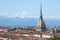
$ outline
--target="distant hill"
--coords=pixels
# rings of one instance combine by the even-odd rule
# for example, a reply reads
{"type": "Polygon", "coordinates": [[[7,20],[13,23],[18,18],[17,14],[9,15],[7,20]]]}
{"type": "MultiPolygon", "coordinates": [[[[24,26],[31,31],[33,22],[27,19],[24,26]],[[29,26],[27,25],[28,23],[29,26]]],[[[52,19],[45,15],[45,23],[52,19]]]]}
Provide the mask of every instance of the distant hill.
{"type": "MultiPolygon", "coordinates": [[[[19,17],[13,18],[9,18],[1,16],[0,17],[0,26],[7,26],[11,25],[15,26],[13,25],[25,26],[36,26],[37,22],[38,22],[38,18],[25,18],[23,19],[19,17]]],[[[44,19],[45,22],[47,26],[52,26],[56,25],[57,26],[58,25],[59,27],[60,23],[60,19],[54,20],[56,19],[44,19]]]]}

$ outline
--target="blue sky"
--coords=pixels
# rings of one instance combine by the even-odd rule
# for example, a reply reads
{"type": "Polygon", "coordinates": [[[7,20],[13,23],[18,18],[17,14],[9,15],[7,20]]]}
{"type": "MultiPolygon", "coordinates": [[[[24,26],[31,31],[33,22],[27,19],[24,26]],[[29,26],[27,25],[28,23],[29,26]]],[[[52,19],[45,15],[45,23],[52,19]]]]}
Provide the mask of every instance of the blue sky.
{"type": "MultiPolygon", "coordinates": [[[[53,19],[53,20],[60,20],[60,0],[0,0],[0,24],[7,23],[8,24],[8,23],[10,24],[12,24],[12,23],[15,24],[12,22],[12,23],[7,22],[10,20],[8,18],[10,18],[10,19],[12,18],[14,22],[16,22],[16,19],[13,18],[18,18],[19,16],[20,18],[24,19],[24,18],[35,18],[38,19],[40,14],[40,2],[42,2],[42,12],[43,12],[44,19],[50,19],[50,20],[53,19]],[[7,18],[6,20],[4,18],[7,18]],[[7,20],[8,20],[8,21],[7,20]],[[15,20],[15,21],[14,20],[15,20]]],[[[57,23],[60,24],[59,21],[58,22],[56,21],[57,23]]],[[[54,25],[55,21],[53,22],[54,25]]],[[[18,21],[17,22],[18,22],[18,21]]],[[[52,22],[51,22],[52,23],[52,22]]],[[[17,23],[16,24],[17,24],[17,23]]]]}
{"type": "Polygon", "coordinates": [[[0,0],[0,16],[3,16],[11,18],[18,17],[22,17],[23,18],[27,16],[28,17],[29,16],[30,17],[34,16],[32,17],[38,18],[40,11],[40,2],[42,1],[43,9],[43,14],[44,18],[52,19],[55,18],[53,19],[58,18],[60,18],[60,0],[4,0],[0,0]]]}

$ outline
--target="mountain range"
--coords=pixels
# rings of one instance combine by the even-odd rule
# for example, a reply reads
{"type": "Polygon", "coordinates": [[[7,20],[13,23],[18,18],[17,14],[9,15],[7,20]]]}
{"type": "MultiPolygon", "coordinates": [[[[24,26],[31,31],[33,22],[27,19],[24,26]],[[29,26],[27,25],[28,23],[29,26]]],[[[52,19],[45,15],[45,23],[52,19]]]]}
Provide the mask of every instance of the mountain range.
{"type": "MultiPolygon", "coordinates": [[[[9,18],[1,16],[0,17],[0,26],[11,26],[9,25],[14,26],[16,25],[21,26],[36,26],[39,19],[37,18],[26,18],[22,19],[21,17],[9,18]]],[[[60,26],[60,19],[45,19],[44,17],[44,20],[47,26],[60,26]]]]}

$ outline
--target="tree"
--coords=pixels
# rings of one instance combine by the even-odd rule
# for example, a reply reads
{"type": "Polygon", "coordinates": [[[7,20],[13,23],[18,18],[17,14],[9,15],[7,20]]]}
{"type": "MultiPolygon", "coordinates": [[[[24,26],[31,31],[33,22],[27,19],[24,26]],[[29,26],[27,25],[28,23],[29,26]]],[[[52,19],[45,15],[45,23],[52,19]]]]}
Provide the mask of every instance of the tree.
{"type": "Polygon", "coordinates": [[[60,40],[60,37],[58,37],[54,35],[54,38],[50,38],[47,40],[60,40]]]}

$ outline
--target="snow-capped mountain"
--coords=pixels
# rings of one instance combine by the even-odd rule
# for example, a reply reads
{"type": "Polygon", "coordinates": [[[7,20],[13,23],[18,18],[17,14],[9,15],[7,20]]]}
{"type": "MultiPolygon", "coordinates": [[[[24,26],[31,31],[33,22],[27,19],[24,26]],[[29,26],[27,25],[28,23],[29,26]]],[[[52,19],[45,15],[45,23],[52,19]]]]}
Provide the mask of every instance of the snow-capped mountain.
{"type": "MultiPolygon", "coordinates": [[[[6,26],[13,25],[26,26],[36,26],[38,21],[38,18],[26,18],[22,19],[21,17],[9,18],[1,16],[0,17],[0,26],[6,26]]],[[[45,22],[47,26],[55,26],[53,25],[58,26],[60,25],[60,19],[54,20],[56,19],[44,19],[45,22]]]]}

